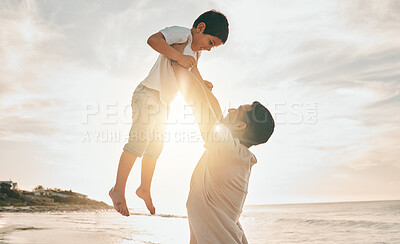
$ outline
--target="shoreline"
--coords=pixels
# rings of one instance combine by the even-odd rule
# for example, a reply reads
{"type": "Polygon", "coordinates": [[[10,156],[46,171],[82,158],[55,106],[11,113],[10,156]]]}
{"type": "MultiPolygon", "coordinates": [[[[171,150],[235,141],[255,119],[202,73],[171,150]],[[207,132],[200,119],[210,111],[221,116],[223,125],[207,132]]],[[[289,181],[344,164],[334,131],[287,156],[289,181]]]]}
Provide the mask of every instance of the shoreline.
{"type": "MultiPolygon", "coordinates": [[[[85,213],[98,213],[115,212],[114,208],[110,206],[106,208],[102,207],[97,208],[85,206],[73,205],[69,206],[62,207],[56,206],[14,206],[0,207],[0,216],[2,212],[3,213],[80,213],[78,212],[85,213]]],[[[150,213],[136,212],[131,208],[130,216],[145,216],[152,217],[171,218],[175,219],[176,218],[185,219],[189,218],[185,215],[180,215],[165,213],[159,213],[152,215],[150,213]]]]}
{"type": "Polygon", "coordinates": [[[66,205],[62,206],[1,206],[0,209],[0,213],[33,213],[54,212],[54,213],[61,212],[105,212],[111,210],[113,210],[113,207],[109,206],[110,207],[97,207],[81,205],[66,205]]]}

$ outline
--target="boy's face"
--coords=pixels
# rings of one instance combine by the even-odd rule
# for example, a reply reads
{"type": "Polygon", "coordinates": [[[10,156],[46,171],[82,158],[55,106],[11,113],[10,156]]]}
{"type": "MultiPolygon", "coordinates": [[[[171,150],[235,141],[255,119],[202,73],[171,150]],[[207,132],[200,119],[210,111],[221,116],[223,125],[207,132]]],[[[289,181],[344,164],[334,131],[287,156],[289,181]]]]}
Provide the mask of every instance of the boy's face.
{"type": "Polygon", "coordinates": [[[219,46],[223,44],[221,39],[217,37],[207,34],[203,34],[205,27],[205,23],[201,22],[194,31],[193,35],[192,50],[196,52],[198,51],[202,51],[206,50],[210,52],[211,48],[219,46]]]}

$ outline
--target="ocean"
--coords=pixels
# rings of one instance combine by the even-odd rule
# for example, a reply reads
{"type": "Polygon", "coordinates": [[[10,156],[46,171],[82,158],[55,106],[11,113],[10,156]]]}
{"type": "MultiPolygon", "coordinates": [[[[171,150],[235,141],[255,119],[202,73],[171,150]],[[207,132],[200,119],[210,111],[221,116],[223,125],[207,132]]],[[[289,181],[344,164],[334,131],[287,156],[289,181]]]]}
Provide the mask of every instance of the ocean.
{"type": "MultiPolygon", "coordinates": [[[[250,243],[258,244],[281,243],[287,244],[294,243],[298,244],[349,243],[365,244],[400,243],[400,201],[377,201],[370,202],[324,203],[250,206],[246,206],[240,220],[250,243]]],[[[46,213],[0,213],[0,243],[30,243],[161,243],[188,243],[189,237],[189,231],[186,216],[172,215],[162,215],[152,216],[142,213],[137,214],[127,218],[121,216],[114,211],[98,212],[46,213]]]]}

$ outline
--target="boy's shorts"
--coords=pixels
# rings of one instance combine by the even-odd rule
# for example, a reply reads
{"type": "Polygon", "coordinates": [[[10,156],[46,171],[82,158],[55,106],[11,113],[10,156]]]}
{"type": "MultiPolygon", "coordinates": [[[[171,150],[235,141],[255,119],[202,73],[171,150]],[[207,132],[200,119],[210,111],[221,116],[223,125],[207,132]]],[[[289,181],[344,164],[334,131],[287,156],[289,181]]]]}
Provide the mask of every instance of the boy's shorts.
{"type": "Polygon", "coordinates": [[[128,143],[126,143],[123,149],[139,157],[147,157],[157,159],[161,153],[164,142],[164,135],[166,128],[168,113],[168,106],[161,103],[159,92],[155,90],[146,87],[140,84],[135,90],[132,97],[132,126],[129,135],[128,143]]]}

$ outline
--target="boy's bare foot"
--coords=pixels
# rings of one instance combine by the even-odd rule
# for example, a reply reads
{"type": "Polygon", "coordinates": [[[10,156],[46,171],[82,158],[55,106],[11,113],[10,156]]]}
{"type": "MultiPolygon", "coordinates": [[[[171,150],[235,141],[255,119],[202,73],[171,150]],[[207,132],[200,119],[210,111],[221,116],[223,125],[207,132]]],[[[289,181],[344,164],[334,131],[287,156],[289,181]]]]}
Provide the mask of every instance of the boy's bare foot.
{"type": "Polygon", "coordinates": [[[149,191],[145,190],[140,187],[136,190],[136,194],[139,198],[143,199],[145,203],[147,208],[153,216],[155,213],[155,207],[153,205],[151,196],[149,191]]]}
{"type": "Polygon", "coordinates": [[[127,207],[125,197],[123,193],[115,190],[114,187],[109,191],[109,195],[113,202],[114,207],[116,211],[125,216],[129,216],[129,211],[127,207]]]}

